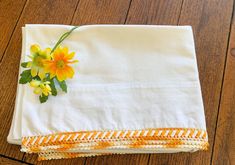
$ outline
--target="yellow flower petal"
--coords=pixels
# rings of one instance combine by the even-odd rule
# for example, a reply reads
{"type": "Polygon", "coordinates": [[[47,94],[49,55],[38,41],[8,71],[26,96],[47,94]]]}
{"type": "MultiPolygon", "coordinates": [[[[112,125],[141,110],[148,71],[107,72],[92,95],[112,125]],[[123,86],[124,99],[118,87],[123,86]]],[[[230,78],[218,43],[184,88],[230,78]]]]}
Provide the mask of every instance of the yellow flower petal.
{"type": "Polygon", "coordinates": [[[57,74],[57,78],[60,82],[64,80],[62,76],[57,74]]]}
{"type": "Polygon", "coordinates": [[[46,58],[46,54],[44,50],[41,50],[38,52],[39,56],[46,58]]]}
{"type": "Polygon", "coordinates": [[[50,79],[54,78],[55,76],[55,74],[51,73],[50,74],[50,79]]]}
{"type": "Polygon", "coordinates": [[[38,75],[42,81],[45,77],[46,73],[44,69],[42,68],[40,68],[38,74],[38,75]]]}
{"type": "Polygon", "coordinates": [[[59,81],[62,81],[66,79],[66,75],[64,75],[62,70],[57,70],[56,73],[57,77],[59,81]]]}
{"type": "Polygon", "coordinates": [[[40,46],[36,44],[35,44],[31,46],[30,50],[31,54],[34,54],[40,51],[40,46]]]}
{"type": "Polygon", "coordinates": [[[46,48],[45,50],[45,54],[48,56],[50,56],[51,50],[51,48],[46,48]]]}
{"type": "Polygon", "coordinates": [[[61,58],[60,54],[61,56],[60,52],[56,51],[58,52],[54,52],[52,55],[53,59],[55,60],[59,60],[61,58]]]}
{"type": "Polygon", "coordinates": [[[75,56],[75,52],[71,52],[73,53],[67,54],[64,56],[69,60],[70,60],[75,56]]]}
{"type": "Polygon", "coordinates": [[[42,93],[46,96],[48,96],[48,92],[44,90],[42,90],[42,93]]]}
{"type": "Polygon", "coordinates": [[[31,70],[31,74],[34,78],[37,74],[38,70],[36,67],[32,67],[31,70]]]}
{"type": "Polygon", "coordinates": [[[64,47],[63,46],[62,51],[64,54],[68,54],[68,47],[64,47]]]}
{"type": "Polygon", "coordinates": [[[26,67],[29,68],[32,66],[32,62],[30,62],[32,61],[28,62],[26,67]]]}
{"type": "Polygon", "coordinates": [[[51,87],[47,84],[45,86],[48,91],[51,91],[51,87]]]}
{"type": "Polygon", "coordinates": [[[76,63],[80,61],[78,60],[75,60],[67,62],[69,63],[73,64],[71,63],[76,63]]]}
{"type": "Polygon", "coordinates": [[[50,58],[50,54],[51,50],[50,48],[47,48],[44,50],[39,51],[40,56],[42,56],[46,59],[49,59],[50,58]]]}
{"type": "Polygon", "coordinates": [[[62,48],[63,47],[59,46],[55,49],[54,54],[60,54],[62,52],[62,48]]]}
{"type": "Polygon", "coordinates": [[[46,87],[45,86],[42,82],[40,85],[41,90],[42,89],[46,87]]]}
{"type": "Polygon", "coordinates": [[[74,69],[72,67],[68,66],[67,66],[65,70],[66,75],[68,78],[72,78],[74,74],[74,69]]]}
{"type": "Polygon", "coordinates": [[[37,94],[41,94],[42,91],[40,87],[36,87],[38,88],[35,88],[34,93],[37,94]]]}
{"type": "Polygon", "coordinates": [[[46,81],[46,82],[43,83],[45,84],[50,84],[50,81],[46,81]]]}
{"type": "Polygon", "coordinates": [[[38,87],[39,86],[41,82],[37,80],[33,80],[30,82],[30,86],[33,87],[38,87]]]}

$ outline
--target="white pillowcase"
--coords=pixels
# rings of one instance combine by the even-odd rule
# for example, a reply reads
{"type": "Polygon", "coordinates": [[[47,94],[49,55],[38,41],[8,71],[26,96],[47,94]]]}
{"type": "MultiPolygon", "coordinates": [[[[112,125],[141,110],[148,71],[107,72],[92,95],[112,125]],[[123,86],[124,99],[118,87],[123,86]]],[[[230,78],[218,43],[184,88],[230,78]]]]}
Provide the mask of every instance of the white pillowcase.
{"type": "MultiPolygon", "coordinates": [[[[28,85],[18,85],[17,95],[14,115],[10,132],[8,138],[8,143],[21,144],[22,137],[40,136],[66,132],[120,130],[139,130],[161,128],[189,128],[206,130],[204,112],[195,53],[194,43],[192,30],[190,26],[166,26],[144,25],[89,25],[80,27],[71,33],[67,39],[63,41],[62,46],[68,46],[70,50],[76,52],[75,59],[79,60],[79,63],[74,64],[75,74],[74,78],[67,80],[68,89],[68,93],[61,92],[55,97],[51,96],[46,103],[41,104],[36,96],[28,85]]],[[[39,44],[42,48],[53,47],[60,35],[69,30],[72,26],[60,25],[27,25],[23,29],[23,34],[22,61],[27,61],[31,44],[39,44]]]]}

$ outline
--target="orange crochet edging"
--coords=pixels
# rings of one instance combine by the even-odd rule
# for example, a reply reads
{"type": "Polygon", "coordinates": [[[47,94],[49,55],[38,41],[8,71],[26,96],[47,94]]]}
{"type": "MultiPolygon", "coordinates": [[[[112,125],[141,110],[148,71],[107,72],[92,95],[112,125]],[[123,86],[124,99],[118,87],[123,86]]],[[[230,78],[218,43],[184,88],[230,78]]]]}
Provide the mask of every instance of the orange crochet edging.
{"type": "Polygon", "coordinates": [[[74,153],[65,152],[61,153],[52,153],[46,154],[48,153],[44,154],[46,153],[39,153],[38,161],[46,160],[57,159],[68,159],[70,158],[85,157],[99,156],[106,155],[111,155],[109,154],[104,154],[106,153],[101,154],[97,153],[74,153]]]}
{"type": "MultiPolygon", "coordinates": [[[[207,150],[208,146],[208,139],[207,134],[205,130],[190,128],[159,128],[155,129],[132,130],[128,130],[93,131],[89,131],[71,132],[52,134],[44,136],[40,136],[22,137],[22,151],[30,153],[39,153],[41,159],[49,159],[77,157],[82,156],[97,155],[96,153],[81,153],[85,150],[91,152],[96,150],[115,149],[133,149],[146,148],[155,150],[159,148],[172,148],[170,149],[179,148],[185,148],[197,150],[207,150]]],[[[98,153],[98,155],[102,155],[102,154],[98,153]]]]}

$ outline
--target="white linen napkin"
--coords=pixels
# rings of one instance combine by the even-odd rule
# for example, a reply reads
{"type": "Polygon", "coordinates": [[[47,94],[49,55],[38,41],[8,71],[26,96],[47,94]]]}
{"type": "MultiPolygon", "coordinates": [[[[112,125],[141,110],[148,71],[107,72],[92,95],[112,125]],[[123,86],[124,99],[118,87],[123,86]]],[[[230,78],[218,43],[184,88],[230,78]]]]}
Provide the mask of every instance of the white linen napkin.
{"type": "MultiPolygon", "coordinates": [[[[80,63],[74,64],[75,74],[74,78],[67,80],[68,88],[68,93],[61,92],[55,97],[50,97],[46,103],[41,104],[31,88],[26,85],[18,85],[17,96],[12,124],[8,138],[9,143],[21,145],[23,152],[38,153],[41,160],[116,153],[150,153],[191,151],[204,150],[208,147],[208,143],[202,98],[201,94],[192,30],[190,26],[166,26],[144,25],[89,25],[78,27],[62,44],[76,53],[75,59],[80,63]]],[[[39,44],[42,48],[53,47],[60,35],[70,30],[72,26],[60,25],[26,25],[23,29],[22,56],[22,62],[28,60],[26,55],[30,55],[30,45],[39,44]]]]}

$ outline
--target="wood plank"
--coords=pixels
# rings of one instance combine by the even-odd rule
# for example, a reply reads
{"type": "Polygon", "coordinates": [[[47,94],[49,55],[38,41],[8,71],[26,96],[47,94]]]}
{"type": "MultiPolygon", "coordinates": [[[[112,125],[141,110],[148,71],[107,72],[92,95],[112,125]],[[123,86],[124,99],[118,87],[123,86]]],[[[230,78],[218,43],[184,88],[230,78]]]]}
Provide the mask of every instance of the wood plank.
{"type": "Polygon", "coordinates": [[[209,151],[205,152],[187,153],[171,154],[173,155],[168,154],[156,155],[150,159],[150,164],[200,164],[210,164],[214,136],[214,132],[215,128],[220,96],[223,72],[226,52],[227,43],[229,32],[230,22],[231,18],[233,1],[231,0],[223,0],[225,1],[216,0],[212,1],[208,0],[185,0],[183,5],[179,22],[180,25],[192,25],[194,31],[198,65],[204,103],[206,114],[207,127],[209,135],[209,139],[210,147],[209,151]]]}
{"type": "Polygon", "coordinates": [[[81,0],[79,3],[78,9],[75,14],[72,24],[78,25],[91,24],[123,24],[125,20],[126,16],[129,6],[130,0],[111,0],[113,1],[107,0],[88,0],[90,1],[85,0],[81,0]]]}
{"type": "Polygon", "coordinates": [[[127,19],[126,24],[148,24],[167,25],[177,25],[180,14],[181,7],[183,0],[175,0],[173,3],[172,0],[160,0],[156,1],[152,0],[144,0],[146,1],[140,0],[132,0],[132,2],[127,19]]]}
{"type": "Polygon", "coordinates": [[[10,159],[0,156],[0,165],[25,165],[27,164],[19,161],[18,161],[10,159]]]}
{"type": "Polygon", "coordinates": [[[17,1],[13,0],[7,0],[3,1],[0,1],[0,40],[0,62],[1,60],[4,52],[6,48],[14,30],[16,24],[22,11],[25,4],[26,0],[17,1]]]}
{"type": "Polygon", "coordinates": [[[144,165],[148,163],[149,156],[147,155],[149,154],[127,154],[123,155],[118,155],[102,156],[87,158],[86,164],[89,165],[111,165],[109,164],[116,165],[126,165],[135,164],[144,165]]]}
{"type": "Polygon", "coordinates": [[[39,161],[37,160],[38,156],[35,154],[31,155],[33,154],[25,154],[23,161],[37,165],[62,165],[69,164],[74,165],[72,164],[79,165],[84,165],[84,164],[86,160],[86,158],[82,158],[66,159],[50,160],[39,161]]]}
{"type": "MultiPolygon", "coordinates": [[[[214,130],[215,126],[222,76],[225,54],[226,40],[228,36],[229,22],[229,16],[231,12],[232,1],[199,1],[200,0],[190,1],[185,0],[180,21],[180,24],[192,24],[195,31],[198,61],[199,65],[199,71],[202,84],[203,95],[207,118],[208,129],[211,145],[213,142],[214,130]]],[[[177,18],[176,14],[179,9],[174,7],[176,2],[172,3],[169,1],[137,1],[133,0],[127,21],[127,23],[154,24],[174,24],[177,18]],[[171,11],[167,12],[160,7],[156,11],[156,7],[161,6],[165,6],[165,3],[172,7],[171,11]],[[143,6],[131,8],[134,3],[136,3],[143,6]],[[130,14],[132,9],[134,14],[130,14]],[[137,17],[142,15],[142,19],[137,17]],[[169,19],[167,14],[171,15],[169,19]],[[156,6],[153,4],[159,4],[156,6]]],[[[103,5],[99,6],[99,3],[107,4],[107,1],[95,2],[81,1],[78,7],[81,11],[77,10],[73,24],[105,23],[124,23],[125,18],[123,18],[121,13],[127,12],[120,8],[115,10],[115,16],[110,15],[106,10],[112,11],[107,5],[103,9],[103,5]],[[111,22],[109,17],[114,17],[115,21],[111,22]],[[96,10],[93,9],[93,2],[96,6],[96,10]],[[83,12],[79,7],[84,5],[83,12]],[[92,11],[86,10],[84,9],[91,9],[92,11]],[[85,16],[86,13],[90,16],[85,16]],[[79,15],[85,13],[83,16],[79,15]],[[97,13],[93,11],[98,11],[97,13]]],[[[3,75],[2,77],[9,79],[8,81],[4,80],[4,83],[9,83],[4,86],[1,79],[1,89],[3,85],[3,91],[6,91],[7,88],[15,90],[16,84],[9,84],[12,82],[16,82],[16,76],[18,72],[18,67],[13,68],[18,65],[20,47],[19,49],[20,37],[19,38],[20,30],[18,30],[18,34],[14,33],[11,41],[9,45],[10,49],[16,49],[14,50],[7,50],[6,55],[12,58],[5,57],[3,60],[6,62],[1,63],[0,70],[3,75]],[[15,55],[9,53],[15,53],[18,57],[12,57],[15,55]],[[5,72],[3,69],[9,70],[5,72]]],[[[159,162],[170,164],[187,163],[204,164],[209,163],[211,152],[211,148],[208,153],[182,154],[162,154],[151,156],[150,164],[155,164],[159,162]]],[[[1,105],[1,109],[9,109],[10,113],[0,113],[0,118],[4,128],[0,128],[0,132],[5,132],[3,135],[5,139],[0,138],[0,144],[3,144],[3,139],[5,142],[8,129],[9,129],[9,121],[11,120],[14,101],[14,93],[9,91],[4,94],[1,93],[0,101],[5,103],[1,105]],[[8,122],[7,126],[3,124],[8,122]],[[7,131],[1,131],[5,128],[7,131]]],[[[124,155],[110,156],[89,158],[87,162],[88,164],[94,162],[98,164],[99,162],[108,163],[119,162],[127,162],[130,156],[124,155]]],[[[45,22],[41,16],[42,22],[31,20],[33,22],[47,23],[53,21],[52,19],[45,17],[45,22]]],[[[57,23],[66,20],[62,17],[66,15],[64,11],[64,14],[59,14],[63,19],[54,21],[57,23]]],[[[7,147],[7,152],[13,152],[9,150],[14,150],[18,152],[18,150],[7,147]]],[[[135,160],[141,158],[137,155],[133,155],[135,160]]],[[[36,162],[33,158],[30,162],[36,162]]],[[[72,2],[73,8],[76,6],[72,2]]],[[[23,22],[28,22],[22,18],[23,22]]],[[[133,162],[143,162],[139,160],[133,162]]],[[[58,164],[59,160],[54,162],[58,164]]],[[[2,149],[0,149],[1,154],[2,149]]]]}
{"type": "MultiPolygon", "coordinates": [[[[181,5],[182,1],[180,0],[174,1],[174,4],[169,1],[162,0],[156,1],[148,0],[144,1],[140,0],[133,0],[131,4],[129,12],[128,11],[127,21],[122,23],[131,24],[177,24],[177,22],[180,12],[181,5]]],[[[86,164],[119,164],[142,164],[140,165],[148,164],[149,156],[149,154],[130,154],[132,155],[126,154],[128,155],[119,155],[103,156],[88,158],[86,162],[86,164]]],[[[118,22],[121,23],[123,22],[118,22]]]]}
{"type": "Polygon", "coordinates": [[[220,106],[218,120],[217,124],[216,135],[213,154],[213,159],[212,164],[226,164],[230,165],[235,163],[235,127],[234,123],[235,119],[235,71],[235,19],[235,13],[233,13],[233,18],[231,30],[230,35],[229,45],[227,55],[226,66],[224,78],[223,87],[220,106]]]}
{"type": "Polygon", "coordinates": [[[18,146],[7,144],[6,140],[10,127],[14,105],[17,82],[18,69],[20,57],[21,49],[21,27],[28,23],[55,23],[68,24],[70,23],[78,1],[70,0],[57,0],[53,1],[47,0],[32,0],[27,3],[14,32],[5,53],[2,61],[0,64],[0,74],[1,72],[0,81],[1,90],[0,95],[0,123],[1,127],[0,130],[1,134],[0,139],[0,154],[9,156],[18,159],[22,159],[23,155],[19,150],[18,146]]]}

